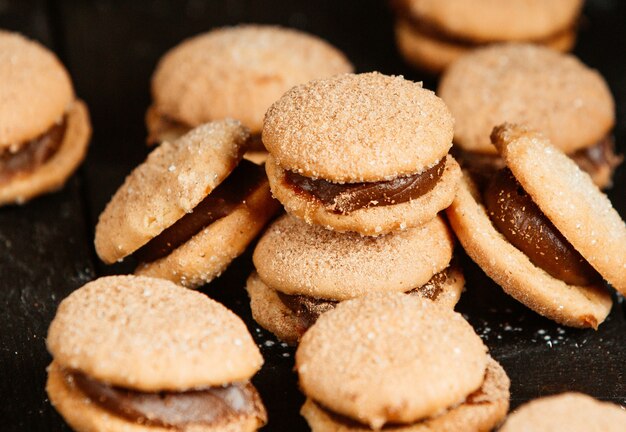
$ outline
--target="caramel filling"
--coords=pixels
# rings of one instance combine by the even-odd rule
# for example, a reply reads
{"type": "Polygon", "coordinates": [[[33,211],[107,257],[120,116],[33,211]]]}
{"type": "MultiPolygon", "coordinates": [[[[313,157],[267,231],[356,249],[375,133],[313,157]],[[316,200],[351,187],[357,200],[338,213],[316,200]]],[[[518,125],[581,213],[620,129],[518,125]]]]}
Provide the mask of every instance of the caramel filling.
{"type": "Polygon", "coordinates": [[[498,172],[493,178],[484,192],[484,200],[490,219],[499,232],[503,234],[510,243],[527,255],[531,262],[541,268],[554,277],[572,285],[590,285],[602,279],[593,268],[565,238],[532,200],[508,169],[504,169],[498,172]]]}
{"type": "Polygon", "coordinates": [[[168,391],[149,393],[111,386],[95,380],[79,372],[64,372],[66,381],[77,388],[93,402],[108,412],[138,424],[170,428],[177,430],[191,424],[214,425],[224,424],[244,416],[256,416],[263,424],[266,420],[266,414],[257,391],[251,383],[236,383],[223,386],[180,392],[172,392],[168,391]]]}
{"type": "Polygon", "coordinates": [[[403,203],[422,196],[432,190],[443,174],[446,163],[445,156],[437,164],[421,173],[405,177],[401,177],[388,181],[338,184],[322,179],[312,179],[291,171],[285,171],[285,182],[297,192],[311,195],[320,201],[328,210],[338,214],[348,214],[356,210],[374,207],[391,205],[403,203]]]}
{"type": "Polygon", "coordinates": [[[62,122],[54,125],[43,134],[19,146],[18,150],[14,152],[9,149],[4,150],[0,150],[0,184],[8,181],[18,174],[32,172],[38,168],[46,162],[57,152],[61,145],[65,134],[66,126],[66,119],[64,118],[62,122]]]}
{"type": "MultiPolygon", "coordinates": [[[[614,142],[611,136],[607,135],[594,145],[577,151],[568,155],[582,170],[593,176],[601,170],[606,170],[611,173],[623,161],[623,157],[616,155],[615,150],[614,142]]],[[[505,166],[503,161],[498,155],[464,151],[455,146],[453,149],[455,156],[460,162],[463,168],[467,169],[481,180],[485,181],[492,177],[496,172],[505,166]]]]}
{"type": "Polygon", "coordinates": [[[132,254],[140,262],[152,262],[168,255],[174,250],[189,240],[207,226],[228,215],[246,200],[249,195],[266,179],[264,169],[265,168],[243,159],[227,178],[189,213],[184,216],[132,254]]]}
{"type": "MultiPolygon", "coordinates": [[[[334,300],[316,298],[304,295],[289,295],[276,290],[276,292],[281,302],[290,310],[294,313],[298,320],[297,332],[302,335],[312,326],[323,313],[335,308],[339,302],[334,300]]],[[[436,274],[424,285],[406,292],[409,295],[417,295],[435,301],[441,293],[449,276],[450,267],[436,274]]]]}

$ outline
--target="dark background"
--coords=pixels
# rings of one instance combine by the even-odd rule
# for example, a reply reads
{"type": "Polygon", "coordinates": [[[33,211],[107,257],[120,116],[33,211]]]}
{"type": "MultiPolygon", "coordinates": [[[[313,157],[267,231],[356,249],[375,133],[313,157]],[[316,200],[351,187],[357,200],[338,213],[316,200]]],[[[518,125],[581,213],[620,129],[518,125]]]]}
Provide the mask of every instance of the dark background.
{"type": "MultiPolygon", "coordinates": [[[[94,132],[87,161],[62,191],[36,199],[23,207],[0,207],[0,429],[6,431],[70,430],[51,407],[44,392],[45,367],[51,360],[45,349],[45,334],[59,302],[72,291],[99,275],[131,271],[132,263],[107,268],[97,260],[92,244],[96,218],[129,171],[146,157],[144,113],[149,104],[149,79],[159,57],[182,39],[217,26],[247,22],[272,23],[299,28],[325,38],[345,52],[359,71],[377,70],[390,74],[402,74],[413,80],[425,79],[425,85],[433,90],[436,82],[408,69],[394,49],[392,19],[385,1],[236,0],[226,1],[171,0],[137,1],[49,1],[0,0],[0,28],[18,31],[45,44],[57,53],[72,74],[77,94],[89,104],[94,132]]],[[[467,291],[457,309],[464,313],[507,371],[512,381],[511,403],[514,408],[527,399],[568,390],[584,391],[598,398],[626,404],[626,305],[618,296],[612,313],[598,331],[565,329],[533,313],[506,296],[463,256],[468,275],[467,291]]],[[[293,364],[293,349],[281,344],[252,321],[243,284],[251,269],[250,250],[220,278],[202,290],[222,302],[242,316],[261,347],[267,363],[254,380],[269,410],[268,431],[307,430],[298,412],[303,399],[297,390],[293,364]]],[[[616,140],[622,153],[626,139],[626,3],[619,0],[587,1],[575,54],[606,77],[617,102],[616,140]]],[[[609,196],[622,216],[626,215],[626,169],[620,168],[609,196]]]]}

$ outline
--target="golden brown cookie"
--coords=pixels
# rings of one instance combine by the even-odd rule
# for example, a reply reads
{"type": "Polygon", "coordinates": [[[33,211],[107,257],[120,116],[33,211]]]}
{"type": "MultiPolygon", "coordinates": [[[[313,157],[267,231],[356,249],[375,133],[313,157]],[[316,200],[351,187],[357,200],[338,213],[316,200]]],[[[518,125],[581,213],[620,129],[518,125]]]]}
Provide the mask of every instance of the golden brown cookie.
{"type": "Polygon", "coordinates": [[[240,253],[278,209],[278,205],[271,197],[263,167],[241,160],[250,133],[238,122],[231,119],[200,126],[172,143],[165,142],[148,156],[147,160],[133,171],[113,197],[99,218],[95,239],[96,251],[103,261],[110,263],[120,260],[131,254],[140,262],[138,273],[169,279],[188,287],[196,287],[213,279],[240,253]]]}
{"type": "MultiPolygon", "coordinates": [[[[498,154],[488,138],[494,126],[507,122],[524,124],[545,134],[554,145],[572,157],[584,169],[597,178],[599,186],[604,187],[610,184],[610,175],[621,160],[615,153],[611,132],[615,122],[614,101],[606,82],[597,71],[590,69],[573,56],[561,54],[539,46],[514,44],[503,44],[477,50],[459,59],[446,71],[439,85],[439,94],[449,107],[456,119],[454,144],[464,153],[498,154]]],[[[471,167],[471,158],[464,158],[471,167]]]]}
{"type": "Polygon", "coordinates": [[[147,111],[146,122],[153,142],[175,138],[189,129],[202,123],[231,117],[239,120],[251,130],[252,134],[260,134],[265,112],[269,106],[291,87],[315,79],[353,71],[353,67],[342,53],[324,40],[300,31],[273,26],[251,25],[242,25],[233,27],[225,27],[188,39],[166,53],[159,63],[152,79],[153,106],[147,111]]]}
{"type": "Polygon", "coordinates": [[[75,99],[70,78],[66,70],[54,54],[36,42],[27,39],[16,33],[0,31],[0,138],[0,205],[16,203],[21,204],[39,195],[62,187],[84,158],[91,133],[91,128],[87,108],[82,101],[75,99]]]}
{"type": "Polygon", "coordinates": [[[576,393],[565,393],[558,395],[540,398],[523,405],[512,413],[499,432],[523,432],[527,431],[540,432],[558,432],[562,431],[575,432],[623,432],[626,425],[626,410],[618,405],[598,401],[587,395],[576,393]]]}
{"type": "Polygon", "coordinates": [[[460,173],[457,164],[447,153],[451,145],[453,119],[440,99],[417,83],[401,78],[374,73],[346,74],[293,87],[267,111],[263,132],[263,141],[271,155],[267,162],[267,170],[272,191],[289,212],[309,222],[340,231],[353,231],[366,235],[380,235],[391,231],[420,225],[434,218],[437,212],[448,206],[454,195],[460,173]]]}
{"type": "MultiPolygon", "coordinates": [[[[458,314],[425,299],[394,293],[378,293],[343,302],[320,318],[304,336],[296,353],[296,365],[301,389],[309,399],[334,414],[346,417],[376,430],[387,424],[410,425],[437,417],[467,400],[486,383],[485,377],[490,359],[482,342],[467,322],[458,314]]],[[[499,378],[497,386],[506,390],[506,396],[497,398],[506,404],[508,397],[508,380],[499,378]]],[[[492,427],[500,420],[494,417],[492,427]]],[[[503,415],[506,408],[497,410],[503,415]]]]}
{"type": "Polygon", "coordinates": [[[493,139],[504,154],[528,144],[526,150],[537,165],[522,165],[524,158],[517,156],[503,156],[509,170],[520,173],[520,178],[515,174],[514,181],[529,177],[533,178],[537,188],[535,195],[525,188],[528,182],[514,184],[512,190],[501,187],[495,178],[490,185],[479,191],[467,172],[454,201],[447,211],[448,220],[467,253],[481,268],[509,294],[538,313],[562,324],[575,327],[596,327],[607,317],[612,305],[610,294],[602,285],[600,274],[618,281],[625,255],[605,231],[611,231],[617,240],[626,236],[623,222],[588,176],[580,171],[575,164],[540,136],[517,126],[507,125],[494,130],[493,139]],[[596,253],[592,258],[605,266],[611,260],[604,257],[603,247],[618,255],[612,259],[623,262],[608,272],[601,271],[601,267],[585,257],[584,246],[570,238],[563,230],[558,229],[557,219],[544,211],[544,200],[551,200],[562,212],[558,219],[568,218],[581,226],[575,229],[595,233],[596,253]],[[501,207],[489,207],[489,191],[493,189],[505,191],[497,196],[497,203],[511,212],[500,214],[501,207]],[[575,209],[591,201],[597,207],[583,217],[575,209]],[[608,225],[597,229],[597,223],[608,225]],[[601,246],[600,239],[607,242],[601,246]],[[581,201],[572,207],[572,202],[581,201]]]}
{"type": "Polygon", "coordinates": [[[220,304],[199,293],[184,289],[168,281],[138,276],[112,276],[98,279],[77,290],[62,302],[48,331],[47,346],[54,359],[49,368],[47,390],[52,404],[76,430],[132,431],[169,430],[185,425],[199,431],[255,430],[266,422],[266,414],[258,394],[249,381],[264,360],[242,321],[220,304]]]}

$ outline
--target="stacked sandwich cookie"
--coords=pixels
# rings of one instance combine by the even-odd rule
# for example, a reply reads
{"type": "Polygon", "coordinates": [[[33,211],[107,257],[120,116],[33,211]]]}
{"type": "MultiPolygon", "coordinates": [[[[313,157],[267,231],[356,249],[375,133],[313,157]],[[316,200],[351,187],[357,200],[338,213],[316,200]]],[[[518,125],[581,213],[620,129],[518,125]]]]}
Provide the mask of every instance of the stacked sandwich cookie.
{"type": "Polygon", "coordinates": [[[443,76],[439,86],[439,93],[450,109],[455,119],[454,153],[464,167],[487,176],[504,166],[489,138],[489,134],[494,127],[505,122],[524,124],[545,134],[555,146],[567,154],[584,170],[589,173],[596,184],[601,188],[610,187],[613,173],[623,158],[615,154],[612,132],[615,122],[615,106],[609,87],[602,76],[579,61],[576,57],[555,52],[538,46],[519,44],[502,44],[477,50],[461,58],[450,66],[443,76]]]}
{"type": "Polygon", "coordinates": [[[449,221],[468,255],[496,282],[509,294],[538,313],[561,324],[574,327],[599,327],[610,311],[612,303],[610,293],[603,285],[603,278],[622,294],[626,293],[626,226],[608,199],[576,164],[540,134],[517,125],[506,124],[493,129],[492,140],[507,168],[497,173],[486,186],[478,188],[469,174],[464,177],[454,202],[447,211],[449,221]]]}
{"type": "Polygon", "coordinates": [[[452,309],[460,297],[465,282],[459,267],[450,264],[454,243],[451,233],[441,218],[437,217],[422,226],[379,237],[365,237],[355,233],[336,233],[319,226],[309,225],[294,217],[286,215],[269,227],[255,249],[253,259],[256,269],[247,282],[253,317],[263,327],[271,331],[284,341],[294,344],[322,313],[332,309],[341,301],[375,292],[398,292],[425,297],[452,309]]]}
{"type": "Polygon", "coordinates": [[[48,331],[47,346],[54,359],[48,369],[47,393],[52,404],[75,430],[111,432],[191,431],[198,432],[253,431],[266,424],[266,412],[261,400],[250,379],[261,367],[263,360],[244,323],[234,314],[218,303],[199,293],[182,288],[168,281],[138,276],[116,276],[98,279],[77,290],[62,302],[48,331]]]}
{"type": "Polygon", "coordinates": [[[192,128],[206,122],[228,118],[239,119],[252,133],[251,151],[264,150],[260,137],[265,112],[274,101],[293,86],[315,79],[353,71],[352,65],[341,52],[322,39],[299,31],[273,26],[241,25],[213,30],[187,40],[172,49],[161,59],[153,76],[152,85],[153,104],[147,111],[146,120],[149,144],[175,139],[192,128]]]}
{"type": "Polygon", "coordinates": [[[307,222],[340,232],[356,232],[363,235],[378,235],[422,225],[435,218],[438,212],[449,206],[454,197],[461,174],[458,164],[448,153],[452,143],[454,122],[445,104],[431,91],[422,88],[421,84],[409,81],[399,76],[388,76],[378,73],[340,75],[332,78],[317,80],[293,88],[272,105],[266,114],[263,130],[263,141],[270,154],[266,164],[267,173],[273,195],[283,204],[287,212],[307,222]]]}
{"type": "Polygon", "coordinates": [[[343,302],[320,318],[304,336],[296,353],[296,364],[300,388],[307,398],[301,412],[314,432],[329,431],[354,432],[373,430],[407,431],[460,430],[468,432],[491,430],[505,417],[509,402],[509,379],[499,364],[488,355],[486,347],[463,317],[447,308],[421,298],[394,293],[378,293],[343,302]]]}
{"type": "Polygon", "coordinates": [[[395,28],[396,40],[400,52],[407,62],[422,70],[433,73],[439,73],[459,57],[480,46],[500,42],[527,42],[564,52],[570,50],[575,43],[577,23],[583,0],[510,0],[506,1],[486,0],[391,0],[397,16],[395,28]]]}
{"type": "Polygon", "coordinates": [[[0,205],[23,203],[39,195],[60,188],[82,162],[87,150],[91,129],[87,106],[75,97],[70,76],[55,55],[39,44],[15,33],[0,31],[0,205]]]}
{"type": "Polygon", "coordinates": [[[240,255],[278,209],[278,203],[272,199],[267,179],[262,167],[242,159],[249,143],[249,132],[238,121],[224,120],[199,126],[173,142],[165,142],[153,151],[144,162],[131,173],[100,215],[95,235],[95,247],[100,258],[108,264],[132,255],[140,264],[135,273],[171,280],[186,287],[194,288],[209,282],[220,274],[234,258],[240,255]]]}

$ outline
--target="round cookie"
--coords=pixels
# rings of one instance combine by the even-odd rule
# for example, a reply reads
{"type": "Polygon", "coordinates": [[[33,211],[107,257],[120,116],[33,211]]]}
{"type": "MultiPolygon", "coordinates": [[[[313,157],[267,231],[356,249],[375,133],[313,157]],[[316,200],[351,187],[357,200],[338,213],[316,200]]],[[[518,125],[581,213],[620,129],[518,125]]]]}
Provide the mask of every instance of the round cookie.
{"type": "Polygon", "coordinates": [[[242,25],[234,27],[225,27],[188,39],[172,49],[160,60],[152,80],[153,110],[162,115],[192,127],[208,121],[231,117],[239,120],[251,130],[253,134],[261,131],[264,113],[270,105],[291,87],[314,79],[352,71],[353,67],[341,52],[322,39],[296,30],[272,26],[252,25],[242,25]]]}
{"type": "MultiPolygon", "coordinates": [[[[497,362],[490,358],[487,364],[484,381],[480,389],[470,395],[465,402],[448,410],[442,414],[433,418],[426,419],[410,425],[402,425],[386,426],[384,430],[390,432],[413,432],[456,431],[477,432],[490,430],[505,417],[509,404],[509,379],[505,372],[497,362]]],[[[301,410],[301,414],[305,417],[313,432],[364,432],[373,430],[348,418],[330,412],[308,398],[301,410]]]]}
{"type": "Polygon", "coordinates": [[[234,314],[220,304],[197,292],[184,289],[168,281],[138,276],[112,276],[101,278],[87,284],[62,301],[48,331],[47,346],[57,365],[84,373],[95,379],[115,385],[144,391],[183,390],[247,380],[261,367],[264,360],[242,321],[234,314]]]}
{"type": "Polygon", "coordinates": [[[418,173],[434,164],[446,156],[452,141],[454,120],[444,103],[431,91],[424,89],[421,84],[409,81],[400,76],[388,76],[376,72],[361,74],[344,74],[332,78],[317,80],[292,88],[273,104],[266,114],[263,130],[263,142],[279,166],[311,178],[321,178],[337,183],[375,182],[418,173]]]}
{"type": "Polygon", "coordinates": [[[0,80],[3,84],[0,89],[0,146],[2,150],[34,138],[43,133],[60,120],[74,99],[74,95],[71,80],[66,70],[55,55],[43,46],[18,34],[0,30],[0,80]]]}
{"type": "Polygon", "coordinates": [[[556,432],[560,431],[577,432],[622,432],[626,423],[626,410],[618,405],[598,401],[587,395],[576,393],[564,393],[559,395],[540,398],[523,405],[511,414],[499,432],[522,432],[526,431],[541,432],[556,432]]]}
{"type": "Polygon", "coordinates": [[[533,40],[541,40],[574,27],[582,6],[582,0],[509,0],[504,2],[497,0],[399,0],[400,4],[414,20],[424,22],[449,36],[482,43],[498,41],[533,40]]]}
{"type": "Polygon", "coordinates": [[[61,188],[65,183],[70,175],[76,170],[86,155],[88,145],[91,134],[91,129],[89,115],[86,105],[81,100],[74,100],[66,113],[66,127],[63,139],[57,151],[42,165],[31,172],[16,175],[5,183],[0,184],[0,205],[15,203],[21,204],[43,193],[61,188]]]}
{"type": "Polygon", "coordinates": [[[71,80],[66,70],[55,55],[43,46],[18,34],[0,30],[0,137],[0,205],[21,204],[39,195],[61,188],[84,159],[91,134],[89,115],[85,104],[75,98],[71,80]]]}
{"type": "Polygon", "coordinates": [[[285,215],[271,225],[257,244],[253,256],[253,261],[260,278],[269,286],[286,294],[307,296],[341,301],[374,292],[405,292],[428,283],[433,275],[442,271],[449,265],[452,256],[454,241],[444,221],[439,217],[418,228],[414,228],[384,236],[374,237],[364,237],[356,233],[339,234],[319,226],[309,225],[294,217],[285,215]]]}
{"type": "Polygon", "coordinates": [[[439,414],[447,408],[462,402],[482,385],[488,360],[485,346],[467,322],[458,314],[427,300],[396,293],[378,293],[340,303],[335,309],[321,316],[317,322],[304,336],[296,353],[296,366],[302,391],[310,398],[335,412],[355,419],[376,429],[387,423],[409,423],[439,414]]]}
{"type": "Polygon", "coordinates": [[[227,177],[242,158],[249,133],[235,120],[226,120],[200,126],[172,143],[166,142],[150,154],[144,163],[135,168],[112,198],[99,218],[95,234],[95,247],[100,258],[107,263],[112,263],[132,253],[193,209],[227,177]]]}
{"type": "Polygon", "coordinates": [[[450,109],[455,119],[455,144],[465,151],[496,154],[496,150],[488,139],[494,126],[507,122],[524,124],[545,134],[555,146],[568,154],[592,146],[608,135],[615,122],[614,103],[608,86],[598,72],[587,67],[573,56],[561,54],[539,46],[519,44],[502,44],[476,50],[458,60],[447,69],[439,85],[438,93],[450,109]]]}
{"type": "MultiPolygon", "coordinates": [[[[404,59],[415,67],[434,74],[439,73],[459,58],[477,47],[476,45],[455,43],[454,41],[436,38],[426,32],[422,32],[419,28],[402,18],[398,18],[395,25],[395,35],[398,48],[404,59]]],[[[570,51],[576,40],[576,31],[567,31],[558,34],[551,38],[542,41],[541,44],[554,50],[565,52],[570,51]]]]}
{"type": "Polygon", "coordinates": [[[626,296],[626,225],[612,205],[607,196],[600,192],[589,176],[578,168],[575,163],[552,146],[548,139],[539,134],[515,125],[505,124],[493,130],[494,143],[514,176],[543,212],[557,228],[591,265],[617,290],[626,296]]]}

